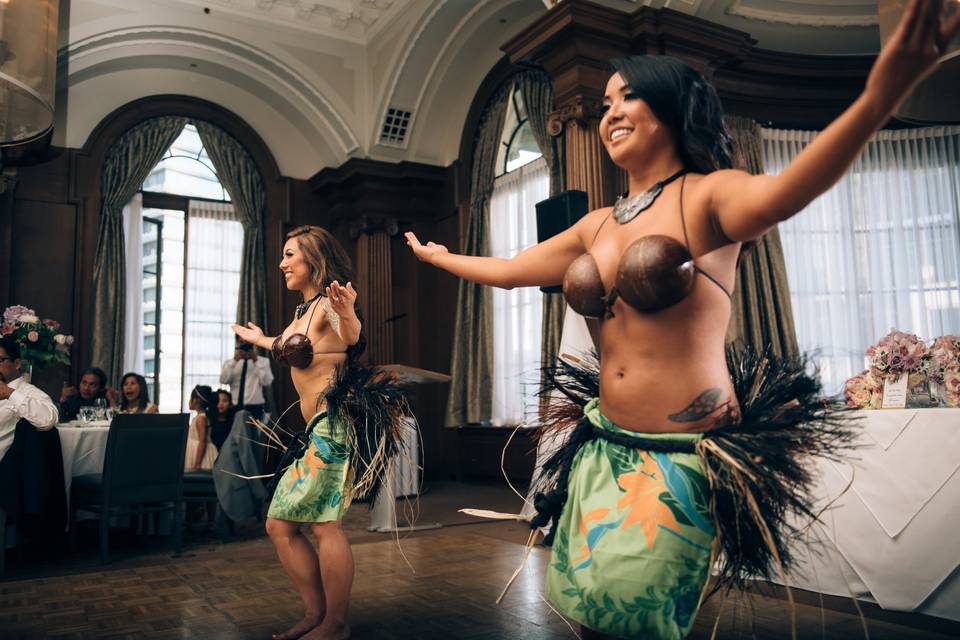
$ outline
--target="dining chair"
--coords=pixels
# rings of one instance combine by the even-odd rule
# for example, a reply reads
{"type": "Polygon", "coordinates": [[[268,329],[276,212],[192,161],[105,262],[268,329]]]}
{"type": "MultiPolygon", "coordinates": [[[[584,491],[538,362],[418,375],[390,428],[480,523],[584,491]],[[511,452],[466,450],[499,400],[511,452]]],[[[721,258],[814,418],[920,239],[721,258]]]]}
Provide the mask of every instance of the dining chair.
{"type": "Polygon", "coordinates": [[[13,443],[0,462],[0,578],[4,575],[5,550],[7,545],[6,534],[8,527],[15,530],[16,549],[19,553],[25,540],[40,548],[58,548],[62,543],[67,515],[62,452],[57,429],[39,430],[23,418],[16,423],[13,443]]]}
{"type": "Polygon", "coordinates": [[[70,524],[71,538],[75,537],[76,509],[81,506],[95,506],[99,517],[99,543],[101,564],[107,564],[109,557],[109,524],[111,516],[157,512],[172,510],[174,517],[174,549],[179,552],[181,545],[183,506],[183,467],[188,426],[188,414],[120,414],[112,420],[108,436],[102,473],[76,476],[72,482],[70,506],[70,524]]]}

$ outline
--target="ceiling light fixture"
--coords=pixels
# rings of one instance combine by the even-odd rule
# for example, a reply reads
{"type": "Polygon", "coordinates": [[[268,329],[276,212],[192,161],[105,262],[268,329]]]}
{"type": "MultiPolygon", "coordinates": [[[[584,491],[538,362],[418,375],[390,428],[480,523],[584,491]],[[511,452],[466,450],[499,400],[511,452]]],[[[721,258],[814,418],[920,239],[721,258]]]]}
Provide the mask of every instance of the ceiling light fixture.
{"type": "Polygon", "coordinates": [[[30,0],[26,2],[13,2],[0,0],[0,112],[0,147],[28,143],[45,135],[53,128],[59,2],[55,0],[30,0]]]}

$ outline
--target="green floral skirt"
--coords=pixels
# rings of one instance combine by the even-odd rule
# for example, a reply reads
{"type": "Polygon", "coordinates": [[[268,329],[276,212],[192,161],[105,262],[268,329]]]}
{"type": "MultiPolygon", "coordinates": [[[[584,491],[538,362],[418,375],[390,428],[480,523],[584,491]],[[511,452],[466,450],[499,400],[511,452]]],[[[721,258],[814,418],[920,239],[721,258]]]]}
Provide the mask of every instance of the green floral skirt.
{"type": "MultiPolygon", "coordinates": [[[[597,437],[580,447],[573,461],[568,482],[568,496],[558,524],[546,581],[546,596],[561,613],[598,632],[619,637],[668,640],[684,638],[695,620],[711,569],[715,531],[710,512],[710,488],[698,456],[693,453],[659,453],[630,448],[597,437]]],[[[701,434],[673,433],[635,433],[621,429],[601,415],[596,398],[584,407],[584,416],[597,428],[652,440],[696,442],[701,434]]]]}
{"type": "Polygon", "coordinates": [[[303,456],[293,461],[284,472],[277,485],[267,515],[271,518],[300,522],[327,522],[340,520],[347,510],[352,499],[353,473],[350,463],[352,450],[346,431],[350,426],[334,429],[325,411],[313,416],[306,429],[309,436],[309,444],[303,456]]]}

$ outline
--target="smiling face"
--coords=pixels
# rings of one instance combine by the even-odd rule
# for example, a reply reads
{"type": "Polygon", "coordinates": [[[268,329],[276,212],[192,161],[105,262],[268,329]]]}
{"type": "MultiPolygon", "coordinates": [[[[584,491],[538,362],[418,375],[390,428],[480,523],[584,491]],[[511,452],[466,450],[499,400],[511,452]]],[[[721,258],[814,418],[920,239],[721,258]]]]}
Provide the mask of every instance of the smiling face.
{"type": "Polygon", "coordinates": [[[648,160],[652,152],[663,145],[670,145],[664,148],[671,148],[674,144],[673,133],[654,114],[645,101],[632,91],[619,73],[614,73],[608,81],[603,102],[604,114],[599,125],[599,134],[603,144],[614,163],[629,171],[630,165],[644,162],[648,160]]]}
{"type": "Polygon", "coordinates": [[[302,290],[311,285],[311,268],[301,249],[297,238],[292,238],[286,241],[283,251],[283,258],[279,266],[284,275],[285,283],[288,290],[302,290]]]}

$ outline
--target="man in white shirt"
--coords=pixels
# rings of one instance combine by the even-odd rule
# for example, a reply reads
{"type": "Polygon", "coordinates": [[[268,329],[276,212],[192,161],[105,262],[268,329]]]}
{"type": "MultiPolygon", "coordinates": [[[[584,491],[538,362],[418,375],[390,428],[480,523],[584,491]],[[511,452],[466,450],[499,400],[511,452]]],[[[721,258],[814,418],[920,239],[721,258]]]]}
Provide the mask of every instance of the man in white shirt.
{"type": "Polygon", "coordinates": [[[259,357],[253,346],[238,339],[236,345],[234,357],[224,363],[220,377],[220,384],[229,384],[231,393],[236,400],[237,409],[244,409],[250,412],[254,418],[261,419],[264,411],[264,402],[263,387],[272,384],[274,377],[268,359],[259,357]]]}
{"type": "Polygon", "coordinates": [[[44,431],[49,430],[57,425],[59,415],[55,403],[45,392],[20,378],[20,348],[11,336],[4,336],[0,341],[0,463],[13,443],[17,421],[24,418],[36,429],[44,431]]]}

